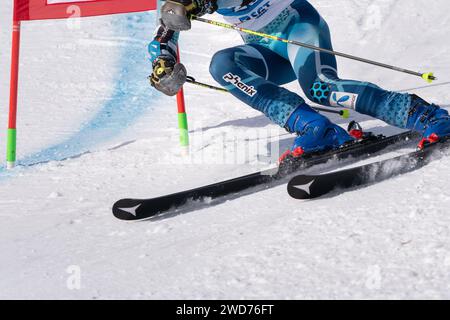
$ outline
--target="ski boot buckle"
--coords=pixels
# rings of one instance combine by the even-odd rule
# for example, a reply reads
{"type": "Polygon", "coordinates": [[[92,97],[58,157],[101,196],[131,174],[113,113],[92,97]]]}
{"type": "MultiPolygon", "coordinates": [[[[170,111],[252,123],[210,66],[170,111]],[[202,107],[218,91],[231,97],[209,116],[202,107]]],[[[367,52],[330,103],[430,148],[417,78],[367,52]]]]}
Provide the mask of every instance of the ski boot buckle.
{"type": "Polygon", "coordinates": [[[427,138],[423,138],[419,143],[417,147],[418,150],[422,150],[426,148],[429,145],[436,143],[440,140],[439,136],[437,134],[433,133],[427,138]]]}

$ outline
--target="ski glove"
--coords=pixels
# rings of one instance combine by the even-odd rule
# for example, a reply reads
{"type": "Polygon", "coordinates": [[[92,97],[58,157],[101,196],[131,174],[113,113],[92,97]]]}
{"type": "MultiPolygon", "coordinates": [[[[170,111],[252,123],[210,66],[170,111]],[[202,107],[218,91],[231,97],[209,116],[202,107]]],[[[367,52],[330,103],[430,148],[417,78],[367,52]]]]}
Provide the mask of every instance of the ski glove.
{"type": "Polygon", "coordinates": [[[173,57],[165,55],[161,55],[153,61],[153,71],[149,78],[150,84],[154,87],[159,91],[169,96],[173,96],[177,94],[184,84],[186,82],[187,72],[186,68],[182,64],[175,61],[173,57]]]}
{"type": "Polygon", "coordinates": [[[201,16],[201,15],[214,13],[217,9],[217,0],[169,0],[161,7],[161,20],[164,25],[170,29],[174,31],[185,31],[191,29],[191,25],[190,16],[195,15],[201,16]]]}

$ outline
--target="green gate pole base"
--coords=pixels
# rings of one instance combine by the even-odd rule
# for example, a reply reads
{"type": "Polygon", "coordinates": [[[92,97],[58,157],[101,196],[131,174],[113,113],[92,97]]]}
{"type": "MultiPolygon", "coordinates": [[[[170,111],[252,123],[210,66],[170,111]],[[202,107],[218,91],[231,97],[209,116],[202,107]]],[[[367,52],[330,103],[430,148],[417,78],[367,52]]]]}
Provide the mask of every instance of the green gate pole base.
{"type": "Polygon", "coordinates": [[[185,155],[189,154],[189,136],[187,118],[187,114],[185,113],[179,113],[178,116],[178,122],[180,133],[180,146],[182,147],[182,151],[183,155],[185,155]]]}
{"type": "Polygon", "coordinates": [[[11,169],[14,168],[16,160],[16,129],[8,129],[7,134],[7,169],[11,169]]]}

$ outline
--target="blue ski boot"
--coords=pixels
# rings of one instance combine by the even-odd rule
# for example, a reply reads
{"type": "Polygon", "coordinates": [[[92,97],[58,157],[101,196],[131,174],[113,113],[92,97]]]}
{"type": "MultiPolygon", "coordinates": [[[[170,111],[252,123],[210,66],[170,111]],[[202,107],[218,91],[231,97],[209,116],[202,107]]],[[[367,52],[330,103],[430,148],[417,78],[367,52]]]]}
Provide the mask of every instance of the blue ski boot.
{"type": "Polygon", "coordinates": [[[339,126],[333,123],[328,119],[314,110],[306,104],[302,104],[291,115],[288,120],[285,127],[289,132],[298,134],[291,149],[285,152],[280,159],[280,164],[289,156],[296,158],[301,156],[306,153],[312,153],[337,149],[346,143],[353,142],[355,139],[339,126]]]}
{"type": "Polygon", "coordinates": [[[411,105],[409,113],[406,127],[423,135],[423,139],[419,144],[419,148],[423,148],[426,143],[434,143],[445,137],[450,136],[450,117],[448,111],[436,105],[428,103],[416,95],[412,95],[411,105]]]}

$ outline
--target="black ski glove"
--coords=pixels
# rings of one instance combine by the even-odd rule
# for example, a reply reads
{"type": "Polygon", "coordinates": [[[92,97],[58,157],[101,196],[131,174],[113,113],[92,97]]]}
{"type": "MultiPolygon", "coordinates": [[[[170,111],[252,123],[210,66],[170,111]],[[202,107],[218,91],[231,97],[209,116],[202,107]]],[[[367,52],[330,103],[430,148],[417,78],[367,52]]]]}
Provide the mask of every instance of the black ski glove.
{"type": "Polygon", "coordinates": [[[201,16],[201,15],[214,13],[217,9],[217,0],[169,0],[161,7],[161,19],[163,24],[171,30],[176,31],[185,31],[191,29],[191,25],[190,16],[192,15],[201,16]]]}
{"type": "Polygon", "coordinates": [[[154,87],[159,91],[169,96],[173,96],[177,94],[186,81],[187,71],[183,64],[175,62],[174,57],[162,55],[154,60],[153,65],[153,71],[149,78],[150,83],[154,87]]]}

